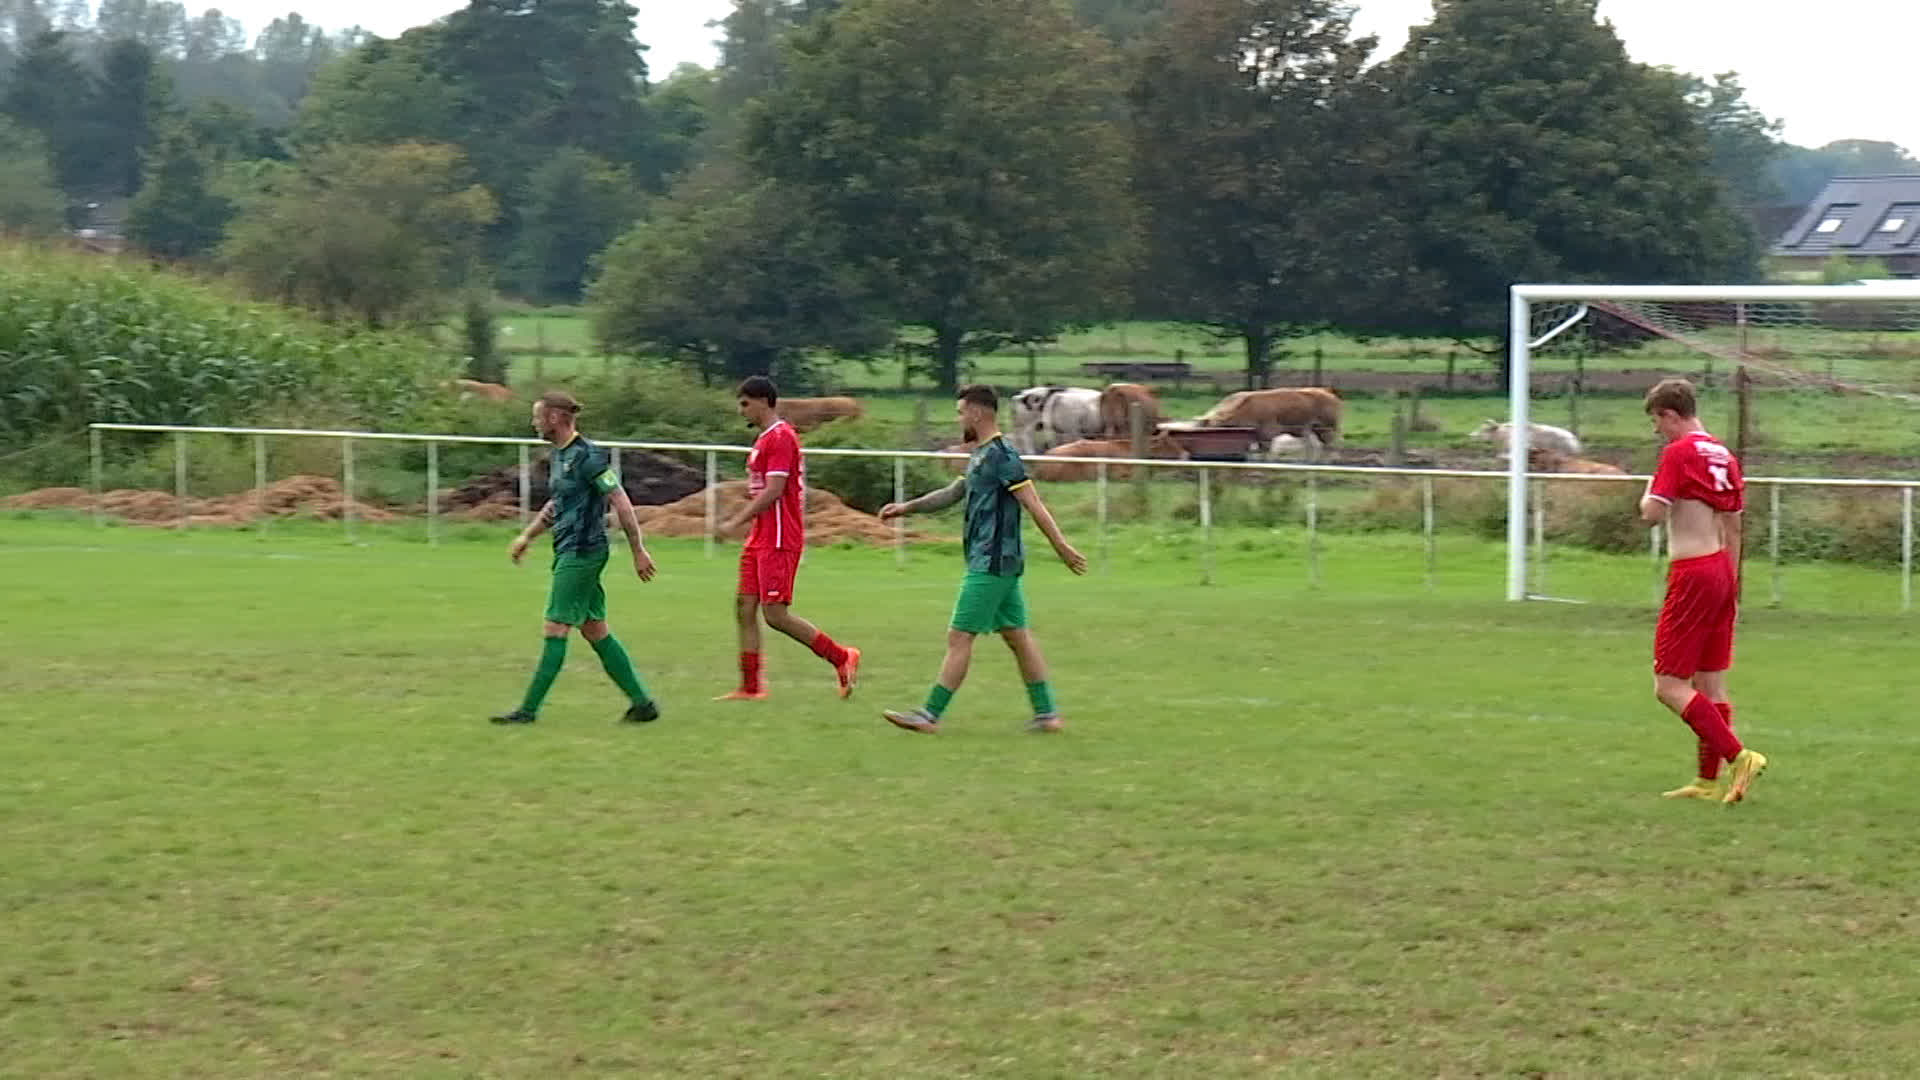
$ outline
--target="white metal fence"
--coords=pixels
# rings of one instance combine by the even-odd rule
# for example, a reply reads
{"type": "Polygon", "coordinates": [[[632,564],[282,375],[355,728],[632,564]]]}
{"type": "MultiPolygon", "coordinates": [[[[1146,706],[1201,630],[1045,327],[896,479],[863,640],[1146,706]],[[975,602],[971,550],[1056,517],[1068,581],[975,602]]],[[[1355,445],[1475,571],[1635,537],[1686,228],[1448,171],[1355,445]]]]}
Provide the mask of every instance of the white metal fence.
{"type": "MultiPolygon", "coordinates": [[[[1110,565],[1110,470],[1116,466],[1195,472],[1202,583],[1213,584],[1216,577],[1214,531],[1216,475],[1251,472],[1297,476],[1304,484],[1301,524],[1306,532],[1306,565],[1310,583],[1321,584],[1320,480],[1324,477],[1395,478],[1419,481],[1426,585],[1433,587],[1438,561],[1435,480],[1511,481],[1517,474],[1531,491],[1517,529],[1509,522],[1509,539],[1531,549],[1520,599],[1549,600],[1546,589],[1546,483],[1646,484],[1647,476],[1348,466],[1276,462],[1203,461],[1180,459],[1075,458],[1054,460],[1095,467],[1096,567],[1103,571],[1110,565]]],[[[197,434],[252,438],[256,497],[263,510],[268,478],[268,438],[337,439],[341,448],[342,522],[348,540],[355,538],[355,443],[363,442],[425,444],[427,460],[425,491],[427,541],[438,544],[442,522],[438,449],[443,443],[512,446],[518,451],[519,511],[523,523],[531,514],[531,449],[548,445],[537,439],[369,432],[99,423],[90,425],[90,480],[96,523],[105,524],[100,502],[105,469],[104,432],[162,433],[174,435],[174,477],[181,522],[187,522],[189,437],[197,434]]],[[[1913,602],[1915,480],[1776,477],[1748,477],[1749,513],[1766,506],[1770,600],[1777,607],[1782,601],[1782,492],[1794,488],[1870,489],[1899,492],[1901,501],[1900,611],[1911,611],[1913,602]]],[[[611,450],[617,471],[622,449],[705,456],[705,555],[714,557],[721,456],[745,458],[750,446],[596,440],[611,450]]],[[[808,456],[881,458],[893,461],[894,501],[907,500],[905,463],[912,459],[965,460],[964,454],[923,451],[808,448],[808,456]]],[[[1657,568],[1662,559],[1662,529],[1650,531],[1649,553],[1657,568]]],[[[907,545],[904,523],[895,522],[895,551],[904,560],[907,545]]]]}

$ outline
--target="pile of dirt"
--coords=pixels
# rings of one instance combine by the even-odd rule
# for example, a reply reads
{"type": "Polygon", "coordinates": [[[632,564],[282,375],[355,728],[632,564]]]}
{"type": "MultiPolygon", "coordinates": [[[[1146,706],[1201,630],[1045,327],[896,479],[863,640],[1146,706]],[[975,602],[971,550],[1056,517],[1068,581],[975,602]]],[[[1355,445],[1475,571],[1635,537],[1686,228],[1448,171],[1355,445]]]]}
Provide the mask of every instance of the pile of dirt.
{"type": "MultiPolygon", "coordinates": [[[[808,488],[806,504],[807,543],[812,546],[828,545],[850,540],[879,544],[891,544],[896,536],[895,526],[852,508],[831,492],[816,488],[808,488]]],[[[702,537],[706,530],[706,493],[701,491],[668,505],[638,508],[637,513],[644,530],[649,533],[673,537],[702,537]]],[[[716,517],[722,521],[745,507],[748,501],[747,485],[743,480],[719,484],[716,489],[716,517]]],[[[906,539],[921,541],[937,538],[909,530],[906,539]]],[[[744,539],[744,532],[736,532],[731,538],[744,539]]]]}
{"type": "MultiPolygon", "coordinates": [[[[680,500],[705,488],[703,473],[669,457],[644,451],[626,450],[620,454],[621,483],[634,506],[657,506],[680,500]]],[[[477,515],[462,515],[478,520],[498,520],[496,506],[505,505],[517,515],[519,503],[519,466],[509,465],[478,477],[444,495],[442,505],[456,511],[477,511],[477,515]]],[[[537,508],[548,500],[548,461],[544,456],[529,462],[529,504],[537,508]]]]}
{"type": "MultiPolygon", "coordinates": [[[[324,477],[303,475],[290,477],[268,487],[259,497],[252,491],[216,498],[188,498],[183,502],[168,492],[127,489],[108,491],[97,499],[99,512],[135,524],[172,526],[181,522],[183,509],[189,524],[217,526],[245,524],[261,516],[262,509],[268,517],[307,517],[319,520],[340,520],[349,506],[337,481],[324,477]]],[[[96,509],[96,501],[88,490],[76,488],[47,488],[0,500],[0,508],[33,510],[62,509],[89,511],[96,509]]],[[[388,522],[398,519],[393,512],[355,500],[350,504],[355,519],[369,522],[388,522]]]]}

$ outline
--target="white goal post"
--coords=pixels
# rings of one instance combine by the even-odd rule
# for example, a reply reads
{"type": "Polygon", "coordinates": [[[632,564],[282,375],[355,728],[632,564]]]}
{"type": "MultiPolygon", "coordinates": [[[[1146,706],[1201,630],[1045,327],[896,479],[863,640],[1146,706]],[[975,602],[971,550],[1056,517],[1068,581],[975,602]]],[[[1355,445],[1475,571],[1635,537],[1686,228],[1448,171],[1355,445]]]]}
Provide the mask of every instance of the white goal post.
{"type": "MultiPolygon", "coordinates": [[[[1920,331],[1920,281],[1881,281],[1829,286],[1640,286],[1585,284],[1518,284],[1510,289],[1509,456],[1507,537],[1508,601],[1528,600],[1529,536],[1530,411],[1534,352],[1559,339],[1597,310],[1651,338],[1668,338],[1710,357],[1720,356],[1737,365],[1749,365],[1792,379],[1802,374],[1761,350],[1749,348],[1745,336],[1750,311],[1789,310],[1765,305],[1841,304],[1858,311],[1857,305],[1884,304],[1898,319],[1897,329],[1920,331]],[[1669,328],[1639,305],[1664,304],[1733,307],[1741,335],[1736,341],[1722,341],[1707,333],[1693,333],[1694,327],[1669,328]],[[1535,314],[1549,305],[1573,306],[1570,316],[1556,312],[1543,328],[1535,314]]],[[[1843,382],[1830,373],[1823,379],[1809,375],[1796,380],[1920,401],[1920,388],[1882,389],[1843,382]]]]}

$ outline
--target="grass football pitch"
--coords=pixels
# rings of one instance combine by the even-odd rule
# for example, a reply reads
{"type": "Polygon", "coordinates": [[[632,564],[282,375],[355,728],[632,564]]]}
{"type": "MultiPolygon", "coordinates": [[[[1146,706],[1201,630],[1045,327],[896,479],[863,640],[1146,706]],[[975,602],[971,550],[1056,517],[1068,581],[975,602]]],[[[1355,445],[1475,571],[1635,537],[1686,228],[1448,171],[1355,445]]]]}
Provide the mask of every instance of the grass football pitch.
{"type": "MultiPolygon", "coordinates": [[[[1920,1076],[1911,623],[1892,615],[1751,611],[1734,679],[1741,732],[1776,763],[1747,804],[1729,810],[1654,797],[1691,775],[1692,737],[1650,699],[1646,558],[1587,557],[1556,566],[1556,585],[1622,601],[1585,606],[1499,604],[1497,546],[1457,551],[1438,589],[1420,589],[1412,542],[1356,537],[1330,553],[1320,590],[1255,553],[1223,554],[1222,586],[1195,585],[1192,564],[1133,560],[1084,581],[1036,564],[1028,593],[1070,728],[1057,737],[1023,735],[1024,699],[1004,648],[985,641],[941,736],[910,736],[878,720],[879,707],[917,703],[936,667],[958,567],[949,554],[821,550],[809,556],[796,609],[869,654],[862,688],[849,704],[800,645],[769,637],[770,702],[710,704],[732,681],[731,564],[685,542],[657,542],[662,577],[647,587],[610,567],[611,619],[666,709],[657,725],[620,727],[618,698],[579,641],[537,727],[501,730],[484,718],[515,703],[536,656],[544,567],[507,565],[504,533],[430,547],[380,536],[357,548],[317,532],[178,534],[14,518],[0,522],[0,858],[0,1075],[27,1077],[673,1077],[1920,1076]]],[[[1839,611],[1884,610],[1885,580],[1807,569],[1800,580],[1839,611]]]]}

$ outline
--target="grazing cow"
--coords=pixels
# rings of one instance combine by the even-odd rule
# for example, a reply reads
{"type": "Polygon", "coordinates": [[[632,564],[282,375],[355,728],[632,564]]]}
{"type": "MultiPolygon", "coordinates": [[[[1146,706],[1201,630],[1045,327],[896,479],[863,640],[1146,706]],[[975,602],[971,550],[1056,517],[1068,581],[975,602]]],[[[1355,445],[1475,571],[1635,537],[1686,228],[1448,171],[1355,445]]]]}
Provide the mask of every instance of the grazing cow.
{"type": "MultiPolygon", "coordinates": [[[[1030,475],[1035,479],[1045,482],[1089,481],[1097,478],[1098,464],[1070,460],[1077,458],[1129,458],[1133,456],[1129,440],[1081,439],[1052,448],[1028,462],[1030,475]]],[[[1163,434],[1152,437],[1149,446],[1149,456],[1158,459],[1181,459],[1186,455],[1171,438],[1163,434]]],[[[1120,480],[1131,478],[1132,466],[1115,465],[1109,467],[1109,479],[1120,480]]]]}
{"type": "Polygon", "coordinates": [[[836,419],[854,419],[863,416],[863,407],[856,399],[849,397],[825,397],[821,398],[783,398],[777,403],[776,412],[798,432],[806,433],[836,419]]]}
{"type": "Polygon", "coordinates": [[[1013,396],[1013,424],[1012,441],[1017,449],[1028,454],[1043,452],[1051,447],[1079,439],[1095,437],[1102,433],[1101,392],[1084,388],[1046,386],[1025,389],[1013,396]]]}
{"type": "Polygon", "coordinates": [[[1099,404],[1103,434],[1110,436],[1130,436],[1132,406],[1139,403],[1144,415],[1148,431],[1153,431],[1163,419],[1160,407],[1153,390],[1143,385],[1127,383],[1114,383],[1101,392],[1099,404]]]}
{"type": "Polygon", "coordinates": [[[1256,429],[1258,443],[1270,445],[1275,435],[1288,434],[1303,438],[1310,435],[1324,443],[1336,442],[1339,433],[1343,403],[1334,392],[1319,388],[1240,391],[1229,395],[1198,420],[1204,426],[1227,427],[1250,427],[1256,429]]]}
{"type": "Polygon", "coordinates": [[[507,387],[502,385],[468,379],[457,379],[451,387],[457,389],[462,399],[477,397],[494,402],[507,402],[513,399],[512,391],[507,387]]]}
{"type": "MultiPolygon", "coordinates": [[[[1546,424],[1529,423],[1529,447],[1569,456],[1577,456],[1583,451],[1579,438],[1566,429],[1546,424]]],[[[1498,458],[1508,458],[1512,425],[1508,423],[1487,419],[1468,436],[1476,440],[1493,442],[1499,449],[1498,458]]]]}
{"type": "Polygon", "coordinates": [[[1531,471],[1545,473],[1568,473],[1598,475],[1625,475],[1625,470],[1611,464],[1579,458],[1543,448],[1535,448],[1529,452],[1529,467],[1531,471]]]}

